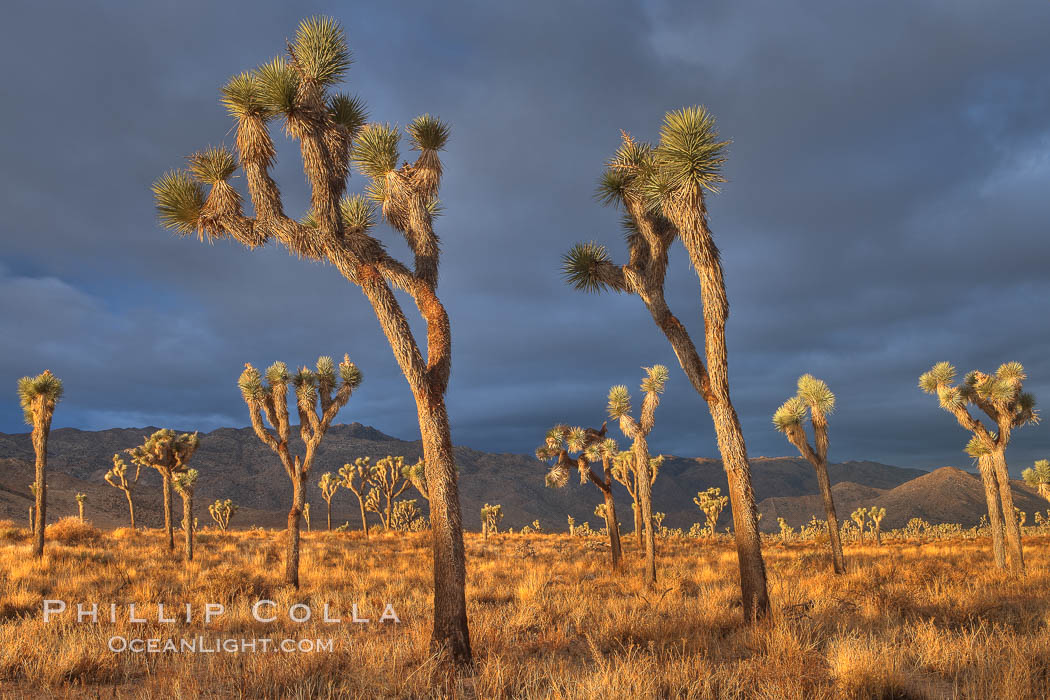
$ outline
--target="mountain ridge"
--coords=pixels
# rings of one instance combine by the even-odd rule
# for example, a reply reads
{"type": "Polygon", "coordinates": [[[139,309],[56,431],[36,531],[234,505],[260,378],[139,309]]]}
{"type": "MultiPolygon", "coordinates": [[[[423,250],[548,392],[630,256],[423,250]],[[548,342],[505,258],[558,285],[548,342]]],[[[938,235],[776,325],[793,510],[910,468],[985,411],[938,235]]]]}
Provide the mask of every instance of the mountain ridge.
{"type": "MultiPolygon", "coordinates": [[[[505,514],[503,526],[517,528],[538,519],[545,529],[566,530],[568,516],[597,525],[594,507],[602,501],[598,490],[573,478],[567,487],[553,490],[544,485],[546,466],[530,455],[485,452],[465,446],[454,446],[465,528],[480,528],[479,508],[485,503],[501,503],[505,514]]],[[[229,497],[241,507],[233,525],[284,527],[291,487],[276,456],[257,439],[251,427],[217,429],[201,434],[201,445],[191,463],[201,472],[196,497],[200,522],[208,522],[206,503],[229,497]]],[[[76,513],[73,493],[87,493],[86,514],[103,527],[127,525],[127,509],[123,494],[102,481],[115,453],[141,443],[156,427],[147,426],[91,431],[68,427],[52,430],[49,442],[49,515],[55,518],[76,513]]],[[[920,486],[935,490],[963,487],[969,493],[973,484],[952,473],[951,487],[932,482],[893,493],[896,489],[935,472],[859,460],[829,464],[829,475],[834,485],[840,520],[847,517],[857,502],[872,506],[886,501],[888,525],[909,510],[908,517],[946,518],[945,522],[975,523],[980,516],[968,495],[958,508],[949,497],[936,497],[936,508],[922,505],[930,497],[920,486]]],[[[761,457],[751,459],[753,484],[764,531],[777,531],[777,516],[796,526],[821,513],[814,469],[800,457],[761,457]]],[[[422,457],[421,441],[405,441],[358,422],[332,425],[322,444],[309,480],[307,498],[313,505],[313,524],[323,526],[325,506],[316,485],[321,475],[361,456],[403,455],[408,462],[422,457]]],[[[729,493],[720,459],[668,456],[653,487],[654,511],[665,513],[664,525],[685,528],[704,519],[691,498],[711,485],[729,493]]],[[[24,522],[28,516],[33,453],[28,433],[0,434],[0,517],[24,522]]],[[[136,492],[136,515],[140,525],[155,526],[160,522],[160,477],[147,469],[136,492]]],[[[332,504],[333,524],[360,525],[355,496],[340,489],[332,504]]],[[[630,531],[634,525],[627,490],[615,485],[619,519],[630,531]]],[[[414,498],[425,511],[426,501],[410,486],[401,497],[414,498]]],[[[728,506],[718,522],[721,530],[732,521],[728,506]]],[[[293,430],[293,450],[302,450],[297,430],[293,430]]]]}

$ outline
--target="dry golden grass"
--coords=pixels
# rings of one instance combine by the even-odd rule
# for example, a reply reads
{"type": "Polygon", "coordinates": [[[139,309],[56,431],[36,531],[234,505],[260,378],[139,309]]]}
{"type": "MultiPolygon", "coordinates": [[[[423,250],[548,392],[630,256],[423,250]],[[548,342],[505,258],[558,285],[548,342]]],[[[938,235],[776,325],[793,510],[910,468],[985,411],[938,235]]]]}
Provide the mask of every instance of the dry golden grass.
{"type": "MultiPolygon", "coordinates": [[[[660,541],[660,589],[653,595],[639,585],[637,572],[611,576],[600,539],[550,535],[502,535],[486,540],[468,533],[468,604],[477,663],[475,675],[441,683],[429,652],[429,555],[425,534],[377,536],[366,542],[359,533],[305,534],[301,592],[280,586],[283,552],[280,532],[199,533],[196,561],[188,568],[161,548],[161,533],[121,530],[97,536],[63,525],[77,545],[49,544],[42,562],[29,557],[28,532],[0,522],[0,689],[5,697],[314,697],[658,698],[1045,698],[1050,692],[1050,588],[1046,537],[1028,537],[1029,576],[1019,581],[990,568],[986,542],[968,540],[847,546],[850,574],[836,579],[818,545],[766,545],[774,612],[771,624],[744,625],[735,602],[735,553],[728,544],[675,539],[660,541]],[[194,638],[199,637],[334,639],[332,653],[111,653],[106,646],[110,637],[194,638]],[[269,625],[252,619],[250,605],[261,598],[275,600],[282,611],[298,601],[312,605],[315,619],[298,625],[283,617],[269,625]],[[102,604],[101,623],[75,623],[69,611],[46,625],[41,617],[43,599],[102,604]],[[157,602],[170,609],[188,602],[198,608],[192,623],[156,623],[157,602]],[[325,624],[318,619],[326,602],[347,621],[354,601],[371,625],[325,624]],[[116,624],[108,621],[109,602],[136,603],[153,622],[132,624],[121,607],[116,624]],[[199,609],[206,601],[226,604],[226,615],[206,627],[199,609]],[[394,604],[403,624],[376,622],[386,602],[394,604]]],[[[636,567],[640,555],[629,537],[627,559],[636,567]]]]}

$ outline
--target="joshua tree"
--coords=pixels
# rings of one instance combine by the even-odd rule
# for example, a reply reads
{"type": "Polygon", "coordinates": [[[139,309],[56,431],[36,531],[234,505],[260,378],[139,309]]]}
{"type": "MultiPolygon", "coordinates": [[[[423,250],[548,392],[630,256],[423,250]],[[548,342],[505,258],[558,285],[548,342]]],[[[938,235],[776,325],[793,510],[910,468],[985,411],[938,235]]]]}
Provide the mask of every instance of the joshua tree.
{"type": "Polygon", "coordinates": [[[128,503],[131,528],[135,529],[135,515],[133,497],[133,492],[141,473],[141,466],[136,466],[134,478],[130,480],[127,477],[128,466],[118,453],[113,455],[113,467],[105,474],[104,478],[107,483],[123,492],[128,503]]]}
{"type": "Polygon", "coordinates": [[[867,514],[870,520],[869,529],[873,532],[877,546],[881,546],[881,523],[886,513],[885,507],[881,507],[873,506],[868,509],[867,514]]]}
{"type": "Polygon", "coordinates": [[[868,514],[867,509],[860,507],[855,510],[850,516],[852,521],[857,525],[858,531],[858,539],[862,544],[864,540],[864,531],[867,520],[866,519],[868,514]]]}
{"type": "Polygon", "coordinates": [[[365,508],[379,515],[384,527],[388,531],[392,529],[391,516],[395,499],[406,490],[410,482],[404,477],[405,466],[403,457],[388,456],[379,460],[372,468],[372,481],[374,485],[365,500],[365,508]],[[385,498],[385,505],[380,505],[380,497],[385,498]]]}
{"type": "Polygon", "coordinates": [[[622,548],[612,489],[612,465],[618,451],[615,441],[605,437],[607,425],[603,424],[601,430],[587,429],[557,425],[547,432],[544,444],[535,450],[537,458],[544,461],[553,460],[553,465],[546,477],[546,484],[551,487],[562,488],[568,483],[570,471],[574,467],[579,471],[581,485],[589,479],[603,493],[607,530],[609,535],[613,570],[619,570],[622,565],[622,548]],[[599,460],[603,466],[601,474],[596,473],[591,465],[599,460]],[[570,453],[577,453],[577,457],[570,457],[570,453]]]}
{"type": "Polygon", "coordinates": [[[231,499],[217,500],[209,506],[209,514],[223,533],[228,531],[231,520],[235,515],[239,507],[233,503],[231,499]]]}
{"type": "Polygon", "coordinates": [[[697,497],[692,500],[705,515],[706,523],[706,533],[710,536],[714,535],[717,522],[721,512],[728,502],[728,497],[720,495],[720,488],[716,487],[712,487],[703,492],[698,492],[697,497]]]}
{"type": "MultiPolygon", "coordinates": [[[[624,485],[632,499],[632,507],[634,522],[634,532],[637,538],[639,547],[644,547],[643,530],[641,522],[641,513],[638,503],[638,484],[636,462],[633,452],[629,450],[618,453],[614,459],[611,473],[614,479],[624,485]]],[[[650,490],[658,475],[660,468],[665,460],[663,454],[649,459],[650,490]]]]}
{"type": "Polygon", "coordinates": [[[1033,467],[1025,469],[1022,473],[1023,480],[1031,487],[1036,489],[1039,495],[1045,499],[1050,500],[1050,460],[1043,459],[1035,461],[1033,467]]]}
{"type": "Polygon", "coordinates": [[[250,413],[252,426],[259,439],[277,454],[292,484],[293,498],[288,517],[288,546],[286,560],[285,582],[295,588],[299,586],[300,522],[305,503],[306,480],[324,436],[339,410],[348,402],[353,391],[361,384],[362,375],[345,354],[343,361],[336,367],[331,357],[319,356],[315,371],[304,367],[292,376],[283,362],[276,362],[266,370],[265,377],[251,364],[247,364],[239,379],[239,386],[250,413]],[[288,406],[288,386],[293,386],[299,420],[299,432],[305,447],[304,455],[292,455],[290,443],[291,431],[288,406]]]}
{"type": "Polygon", "coordinates": [[[200,441],[197,433],[189,434],[177,434],[171,429],[164,429],[154,432],[141,446],[124,450],[139,470],[144,467],[156,469],[161,475],[163,482],[163,498],[165,522],[169,551],[174,551],[174,528],[172,514],[172,480],[178,474],[188,469],[188,462],[199,446],[200,441]]]}
{"type": "Polygon", "coordinates": [[[303,519],[306,523],[308,532],[311,531],[310,504],[309,502],[305,502],[302,507],[302,515],[303,519]]]}
{"type": "Polygon", "coordinates": [[[708,404],[727,475],[739,564],[744,619],[764,617],[769,611],[767,584],[749,463],[740,423],[730,400],[725,328],[729,310],[719,253],[708,224],[704,192],[717,192],[728,142],[719,141],[712,115],[704,107],[691,107],[666,114],[657,146],[637,141],[624,132],[620,149],[608,165],[599,185],[598,196],[603,203],[622,206],[629,254],[627,265],[615,266],[604,246],[594,243],[577,244],[563,257],[563,270],[569,283],[579,290],[594,292],[608,290],[635,294],[643,301],[654,321],[667,338],[692,386],[708,404]],[[703,311],[706,366],[684,325],[669,310],[664,291],[669,249],[676,239],[681,240],[699,278],[703,311]]]}
{"type": "Polygon", "coordinates": [[[339,480],[333,477],[332,472],[325,472],[322,476],[318,485],[323,499],[325,500],[327,509],[327,530],[332,531],[331,520],[331,501],[333,497],[340,485],[339,480]]]}
{"type": "Polygon", "coordinates": [[[85,519],[84,516],[84,504],[87,498],[86,494],[82,493],[78,493],[74,496],[78,506],[79,519],[82,523],[85,519]]]}
{"type": "Polygon", "coordinates": [[[183,504],[183,528],[185,535],[185,562],[193,561],[193,532],[195,528],[195,520],[192,513],[193,507],[193,495],[199,472],[195,469],[190,469],[176,473],[172,480],[172,484],[181,497],[183,504]]]}
{"type": "Polygon", "coordinates": [[[208,149],[189,157],[190,170],[168,173],[153,186],[162,223],[182,233],[217,239],[231,237],[251,249],[275,240],[296,256],[329,261],[348,281],[359,286],[372,306],[416,402],[430,491],[434,588],[433,646],[450,654],[455,664],[468,665],[471,659],[465,600],[465,562],[457,482],[445,399],[451,367],[451,335],[448,315],[436,292],[440,251],[434,227],[442,168],[439,154],[449,138],[449,126],[428,114],[414,119],[406,129],[411,147],[420,152],[414,163],[398,166],[401,135],[397,128],[382,124],[364,125],[366,114],[361,100],[332,92],[349,69],[350,55],[342,28],[330,18],[305,19],[288,47],[288,59],[279,58],[231,79],[223,89],[223,101],[236,121],[237,160],[226,148],[208,149]],[[282,117],[286,133],[298,141],[311,194],[311,210],[301,223],[285,213],[281,192],[270,173],[276,151],[267,122],[282,117]],[[375,206],[362,196],[344,197],[351,163],[369,179],[368,197],[379,203],[383,218],[405,239],[415,258],[411,266],[394,259],[370,232],[375,222],[375,206]],[[426,357],[417,342],[393,288],[410,295],[427,327],[426,357]],[[228,182],[240,162],[256,216],[245,216],[241,196],[228,182]]]}
{"type": "Polygon", "coordinates": [[[503,513],[501,505],[490,505],[486,503],[481,510],[482,530],[483,538],[487,539],[489,535],[498,533],[499,527],[503,517],[503,513]]]}
{"type": "Polygon", "coordinates": [[[773,423],[776,429],[783,433],[815,470],[825,511],[833,560],[833,569],[836,574],[845,574],[845,565],[839,531],[839,526],[827,466],[827,455],[829,444],[827,415],[833,411],[835,406],[835,396],[824,382],[806,373],[798,379],[797,394],[778,408],[773,417],[773,423]],[[809,445],[804,426],[808,412],[814,435],[814,446],[809,445]]]}
{"type": "Polygon", "coordinates": [[[365,503],[365,489],[372,484],[372,467],[369,457],[358,457],[352,465],[348,463],[343,465],[339,472],[342,486],[354,493],[359,503],[362,529],[366,538],[368,537],[368,527],[365,503]]]}
{"type": "Polygon", "coordinates": [[[941,362],[920,377],[919,385],[922,390],[938,396],[941,407],[953,415],[961,426],[973,434],[965,451],[977,461],[985,488],[993,537],[993,549],[998,567],[1003,567],[1002,543],[996,541],[1000,508],[1010,551],[1010,567],[1016,574],[1023,574],[1025,569],[1020,529],[1014,514],[1013,499],[1005,454],[1013,429],[1040,422],[1034,396],[1021,390],[1026,377],[1023,366],[1018,362],[1004,363],[993,376],[977,371],[968,372],[961,384],[953,386],[956,373],[951,363],[941,362]],[[973,404],[991,419],[995,427],[991,431],[968,410],[973,404]],[[1000,496],[996,504],[995,492],[1000,496]]]}
{"type": "Polygon", "coordinates": [[[631,407],[629,391],[625,385],[611,387],[608,397],[607,411],[611,418],[619,421],[619,426],[624,435],[633,441],[632,447],[637,473],[636,480],[641,521],[645,529],[646,568],[645,579],[648,586],[653,587],[656,580],[655,557],[655,536],[652,519],[651,485],[653,480],[649,473],[650,458],[647,439],[655,424],[655,412],[668,377],[668,369],[660,364],[645,368],[646,375],[641,384],[641,390],[644,394],[640,417],[637,421],[630,415],[631,407]]]}
{"type": "Polygon", "coordinates": [[[18,391],[25,422],[32,427],[31,437],[35,455],[35,507],[33,524],[34,536],[33,557],[42,557],[43,553],[46,518],[46,502],[47,490],[46,483],[47,445],[54,411],[63,394],[63,383],[48,370],[35,377],[23,377],[18,382],[18,391]]]}
{"type": "Polygon", "coordinates": [[[423,514],[417,506],[415,499],[403,499],[395,502],[391,511],[390,520],[391,529],[395,531],[406,532],[418,529],[417,524],[421,521],[423,514]]]}

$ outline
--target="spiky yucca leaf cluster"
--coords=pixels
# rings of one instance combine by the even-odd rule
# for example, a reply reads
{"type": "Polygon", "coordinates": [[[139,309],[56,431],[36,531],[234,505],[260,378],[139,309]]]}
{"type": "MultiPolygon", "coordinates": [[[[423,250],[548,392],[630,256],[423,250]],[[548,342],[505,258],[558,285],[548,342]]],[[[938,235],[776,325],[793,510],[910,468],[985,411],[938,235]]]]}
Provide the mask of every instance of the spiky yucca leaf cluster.
{"type": "Polygon", "coordinates": [[[435,151],[443,150],[450,136],[450,126],[438,118],[428,114],[423,114],[413,120],[406,129],[408,133],[414,150],[431,150],[435,151]]]}
{"type": "Polygon", "coordinates": [[[833,412],[835,405],[835,396],[824,381],[820,380],[808,373],[799,378],[797,386],[799,398],[807,405],[813,409],[825,414],[833,412]]]}
{"type": "Polygon", "coordinates": [[[212,184],[225,181],[230,178],[235,171],[237,166],[233,153],[221,145],[220,147],[210,147],[188,156],[189,170],[196,179],[204,183],[212,184]]]}
{"type": "Polygon", "coordinates": [[[584,243],[576,243],[562,258],[562,271],[567,282],[577,290],[588,292],[597,292],[605,290],[607,286],[595,272],[602,265],[613,264],[605,246],[592,241],[584,243]]]}
{"type": "Polygon", "coordinates": [[[955,369],[949,362],[941,362],[919,377],[919,387],[925,392],[937,395],[942,408],[957,415],[969,405],[976,405],[998,423],[999,419],[1009,419],[1013,427],[1039,423],[1040,417],[1036,407],[1035,396],[1021,390],[1026,376],[1022,363],[1008,362],[1000,366],[993,376],[979,371],[972,371],[966,374],[962,383],[957,386],[952,385],[956,375],[955,369]]]}
{"type": "Polygon", "coordinates": [[[801,426],[807,416],[808,406],[798,395],[790,398],[776,410],[773,416],[773,424],[778,431],[786,433],[790,428],[797,426],[801,426]]]}
{"type": "Polygon", "coordinates": [[[625,385],[616,385],[611,388],[608,395],[607,410],[610,417],[614,419],[618,419],[630,413],[631,407],[631,402],[629,390],[625,385]]]}
{"type": "Polygon", "coordinates": [[[304,20],[299,25],[291,51],[297,66],[302,72],[304,78],[325,86],[337,83],[343,79],[352,62],[352,57],[348,47],[344,30],[335,20],[329,17],[312,17],[304,20]]]}
{"type": "Polygon", "coordinates": [[[34,377],[25,376],[19,379],[17,385],[20,402],[25,421],[29,425],[34,425],[34,411],[37,403],[44,412],[45,417],[51,415],[64,394],[63,382],[48,370],[44,372],[34,377]]]}
{"type": "Polygon", "coordinates": [[[651,179],[651,189],[657,203],[664,192],[696,188],[702,188],[714,193],[718,192],[718,183],[726,182],[721,170],[726,160],[725,151],[730,142],[719,140],[713,115],[703,106],[693,106],[667,113],[660,131],[660,141],[655,151],[656,171],[651,179]]]}
{"type": "Polygon", "coordinates": [[[259,96],[269,115],[284,114],[289,115],[295,112],[297,105],[296,99],[299,88],[299,78],[293,67],[283,57],[276,57],[270,61],[259,66],[256,71],[259,96]]]}
{"type": "MultiPolygon", "coordinates": [[[[363,173],[374,181],[382,181],[388,172],[395,170],[399,156],[400,132],[397,127],[389,124],[372,123],[364,126],[360,129],[350,155],[351,159],[363,173]]],[[[373,194],[373,199],[378,195],[373,194]]]]}
{"type": "Polygon", "coordinates": [[[329,113],[333,121],[347,129],[351,135],[356,135],[365,124],[368,116],[366,107],[362,99],[356,96],[351,96],[343,94],[336,94],[329,100],[329,113]]]}
{"type": "Polygon", "coordinates": [[[185,495],[194,493],[193,492],[199,476],[199,471],[192,468],[178,473],[173,477],[172,482],[175,489],[181,494],[185,495]]]}
{"type": "Polygon", "coordinates": [[[664,392],[666,383],[669,376],[669,371],[667,367],[662,365],[655,365],[651,367],[644,367],[646,374],[641,383],[640,389],[645,393],[656,393],[660,394],[664,392]]]}
{"type": "Polygon", "coordinates": [[[198,181],[185,172],[172,170],[168,172],[155,182],[152,186],[159,218],[163,226],[184,235],[192,234],[199,231],[199,219],[206,200],[204,189],[198,181]]]}
{"type": "Polygon", "coordinates": [[[242,72],[228,80],[221,90],[221,101],[227,108],[230,114],[236,118],[248,117],[267,118],[270,114],[263,99],[259,79],[256,73],[250,72],[242,72]]]}

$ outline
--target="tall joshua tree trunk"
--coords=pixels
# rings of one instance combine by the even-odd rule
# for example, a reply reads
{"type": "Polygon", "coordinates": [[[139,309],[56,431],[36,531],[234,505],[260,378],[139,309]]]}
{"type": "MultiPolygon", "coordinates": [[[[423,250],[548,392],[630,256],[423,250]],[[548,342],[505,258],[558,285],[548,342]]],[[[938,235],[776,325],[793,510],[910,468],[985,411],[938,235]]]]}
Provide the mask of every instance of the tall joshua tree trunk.
{"type": "Polygon", "coordinates": [[[128,502],[131,527],[133,530],[136,528],[135,519],[134,503],[130,492],[126,492],[126,497],[128,502]]]}
{"type": "Polygon", "coordinates": [[[833,568],[836,574],[845,574],[845,566],[838,521],[833,499],[830,481],[828,474],[826,462],[821,462],[817,465],[814,465],[826,516],[829,532],[829,537],[833,558],[833,568]]]}
{"type": "Polygon", "coordinates": [[[978,458],[978,467],[985,493],[994,560],[997,568],[1007,569],[1003,523],[999,501],[999,488],[994,467],[988,455],[978,458]]]}
{"type": "Polygon", "coordinates": [[[1010,569],[1016,573],[1023,574],[1025,569],[1021,531],[1015,512],[1010,481],[1005,454],[1005,450],[998,450],[989,455],[990,461],[995,473],[1005,525],[1005,533],[1010,569]],[[1005,517],[1008,512],[1011,517],[1005,517]]]}
{"type": "Polygon", "coordinates": [[[705,352],[711,391],[704,397],[709,406],[724,467],[727,473],[739,566],[742,599],[745,616],[749,618],[765,617],[769,609],[765,567],[761,551],[761,543],[749,462],[739,419],[730,399],[725,326],[729,309],[718,251],[707,227],[703,200],[698,194],[690,209],[700,212],[699,221],[690,221],[688,216],[676,221],[684,244],[700,280],[705,332],[705,352]]]}
{"type": "Polygon", "coordinates": [[[172,474],[165,472],[163,475],[163,496],[164,522],[168,543],[168,547],[169,551],[175,551],[173,518],[172,511],[172,474]]]}
{"type": "Polygon", "coordinates": [[[610,539],[610,544],[613,562],[613,568],[619,570],[622,566],[622,551],[618,520],[616,514],[615,503],[611,488],[602,489],[605,506],[605,514],[606,524],[610,539]]]}
{"type": "Polygon", "coordinates": [[[35,453],[35,477],[36,481],[35,498],[35,508],[34,541],[33,556],[38,557],[43,555],[45,529],[46,525],[46,494],[47,490],[46,477],[48,431],[34,427],[32,434],[32,440],[35,453]]]}
{"type": "Polygon", "coordinates": [[[193,561],[193,517],[192,513],[193,503],[193,498],[192,493],[183,494],[183,523],[185,542],[185,560],[189,562],[193,561]]]}
{"type": "Polygon", "coordinates": [[[634,533],[636,537],[639,548],[644,547],[644,535],[641,517],[641,510],[637,501],[632,504],[633,519],[634,521],[634,533]]]}
{"type": "Polygon", "coordinates": [[[638,473],[639,505],[639,516],[644,529],[645,561],[645,581],[650,588],[655,587],[656,579],[655,550],[655,533],[653,527],[649,454],[646,439],[636,439],[632,448],[636,461],[638,473]]]}
{"type": "Polygon", "coordinates": [[[293,501],[288,515],[287,526],[287,546],[285,580],[286,584],[299,588],[300,533],[302,512],[305,504],[305,476],[293,479],[293,501]]]}
{"type": "Polygon", "coordinates": [[[433,638],[442,640],[454,657],[459,658],[470,651],[465,600],[465,553],[450,430],[443,394],[428,393],[417,399],[429,496],[432,537],[434,592],[434,617],[433,638]]]}

